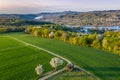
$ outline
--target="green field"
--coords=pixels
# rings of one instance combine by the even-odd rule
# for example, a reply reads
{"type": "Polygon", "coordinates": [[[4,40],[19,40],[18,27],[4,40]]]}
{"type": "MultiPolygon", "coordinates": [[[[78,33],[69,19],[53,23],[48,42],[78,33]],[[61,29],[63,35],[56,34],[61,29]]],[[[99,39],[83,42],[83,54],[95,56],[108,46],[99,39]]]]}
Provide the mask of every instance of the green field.
{"type": "Polygon", "coordinates": [[[54,40],[45,38],[41,38],[30,36],[29,34],[19,33],[15,33],[10,35],[13,36],[19,39],[23,40],[27,42],[35,45],[38,46],[42,47],[58,54],[69,59],[70,60],[74,63],[93,73],[94,74],[104,80],[120,80],[120,57],[117,55],[112,54],[108,52],[103,51],[96,49],[84,47],[76,46],[66,43],[65,43],[61,41],[54,40]]]}
{"type": "Polygon", "coordinates": [[[50,66],[49,62],[53,56],[48,53],[45,52],[41,50],[39,50],[35,48],[31,47],[19,42],[12,39],[8,37],[4,37],[0,36],[0,80],[34,80],[37,76],[35,72],[35,68],[38,64],[42,64],[44,69],[44,73],[54,69],[50,66]]]}
{"type": "Polygon", "coordinates": [[[64,71],[46,80],[94,80],[93,76],[92,78],[89,74],[87,74],[84,72],[76,68],[71,72],[68,72],[64,71]]]}

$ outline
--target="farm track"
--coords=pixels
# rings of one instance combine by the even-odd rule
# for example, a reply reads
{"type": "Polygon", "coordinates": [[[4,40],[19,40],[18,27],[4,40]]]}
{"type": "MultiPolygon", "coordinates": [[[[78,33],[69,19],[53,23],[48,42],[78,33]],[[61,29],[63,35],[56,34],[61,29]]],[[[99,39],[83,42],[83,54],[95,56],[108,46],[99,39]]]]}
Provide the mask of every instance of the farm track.
{"type": "MultiPolygon", "coordinates": [[[[34,45],[21,40],[11,36],[5,36],[11,38],[26,45],[27,46],[31,46],[37,49],[42,50],[50,54],[62,59],[68,63],[73,63],[71,61],[59,55],[45,49],[34,45]]],[[[50,74],[40,78],[39,80],[45,80],[63,71],[64,71],[64,68],[61,69],[56,71],[52,73],[50,73],[50,74]]],[[[98,78],[96,76],[82,68],[76,65],[74,65],[74,66],[84,72],[88,75],[92,76],[94,80],[98,80],[98,78]]]]}

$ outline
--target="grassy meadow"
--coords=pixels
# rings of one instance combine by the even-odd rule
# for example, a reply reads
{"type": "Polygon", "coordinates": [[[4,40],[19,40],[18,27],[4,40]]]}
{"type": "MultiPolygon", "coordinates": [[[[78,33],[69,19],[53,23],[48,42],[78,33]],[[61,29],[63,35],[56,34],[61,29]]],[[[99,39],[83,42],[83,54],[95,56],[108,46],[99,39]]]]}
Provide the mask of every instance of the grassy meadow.
{"type": "Polygon", "coordinates": [[[0,38],[0,80],[33,80],[37,78],[35,77],[38,77],[35,72],[35,68],[38,64],[42,64],[43,65],[44,73],[48,72],[49,71],[54,69],[50,66],[49,62],[53,56],[48,53],[45,52],[41,50],[39,50],[35,48],[28,46],[16,41],[17,40],[14,40],[8,37],[5,37],[1,35],[0,38]]]}
{"type": "Polygon", "coordinates": [[[120,80],[120,57],[117,55],[112,54],[108,52],[97,49],[90,48],[77,46],[72,45],[61,41],[50,39],[44,38],[34,37],[30,35],[22,33],[16,33],[12,34],[8,34],[22,40],[29,43],[36,45],[56,53],[66,58],[67,58],[77,65],[85,69],[90,72],[91,72],[103,80],[120,80]]]}
{"type": "Polygon", "coordinates": [[[64,71],[58,74],[47,79],[48,80],[94,80],[94,78],[90,75],[76,68],[75,68],[71,71],[73,72],[70,72],[64,71]]]}

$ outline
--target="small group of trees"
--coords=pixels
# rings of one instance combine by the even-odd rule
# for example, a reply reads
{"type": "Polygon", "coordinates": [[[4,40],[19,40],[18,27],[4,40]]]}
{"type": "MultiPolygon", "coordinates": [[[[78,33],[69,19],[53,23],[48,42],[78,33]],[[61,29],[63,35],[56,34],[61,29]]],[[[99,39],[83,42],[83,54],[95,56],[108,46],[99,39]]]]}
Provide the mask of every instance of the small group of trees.
{"type": "Polygon", "coordinates": [[[115,54],[120,55],[120,32],[116,32],[108,31],[109,32],[104,32],[106,33],[99,35],[101,34],[92,34],[84,35],[80,36],[70,37],[70,39],[69,39],[71,44],[83,46],[91,47],[104,50],[115,53],[115,54]]]}
{"type": "Polygon", "coordinates": [[[39,27],[29,27],[27,28],[26,28],[25,32],[28,33],[35,35],[33,36],[42,37],[48,37],[49,31],[48,29],[39,27]]]}
{"type": "Polygon", "coordinates": [[[70,43],[74,45],[78,45],[83,46],[91,47],[104,50],[112,52],[116,54],[120,55],[120,32],[116,32],[108,31],[103,34],[95,34],[97,33],[85,35],[79,34],[72,32],[67,32],[60,30],[52,30],[47,28],[37,27],[29,27],[24,31],[27,33],[29,33],[35,36],[46,38],[50,38],[58,40],[62,40],[62,41],[70,43]]]}
{"type": "MultiPolygon", "coordinates": [[[[52,58],[50,62],[49,62],[52,67],[55,68],[56,71],[57,66],[59,66],[63,64],[63,60],[60,59],[56,57],[52,58]]],[[[35,69],[36,73],[36,74],[40,76],[43,72],[44,71],[42,65],[39,64],[35,69]]]]}

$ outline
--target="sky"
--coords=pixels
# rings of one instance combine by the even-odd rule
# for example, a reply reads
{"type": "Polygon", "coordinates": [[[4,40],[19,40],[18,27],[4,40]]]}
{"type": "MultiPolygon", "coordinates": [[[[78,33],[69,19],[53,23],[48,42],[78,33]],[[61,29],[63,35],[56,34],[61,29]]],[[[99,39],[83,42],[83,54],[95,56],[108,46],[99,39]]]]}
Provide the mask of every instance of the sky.
{"type": "Polygon", "coordinates": [[[30,14],[34,13],[47,12],[54,12],[69,11],[75,11],[84,12],[88,11],[101,10],[119,10],[120,8],[120,0],[0,0],[0,14],[30,14]]]}

